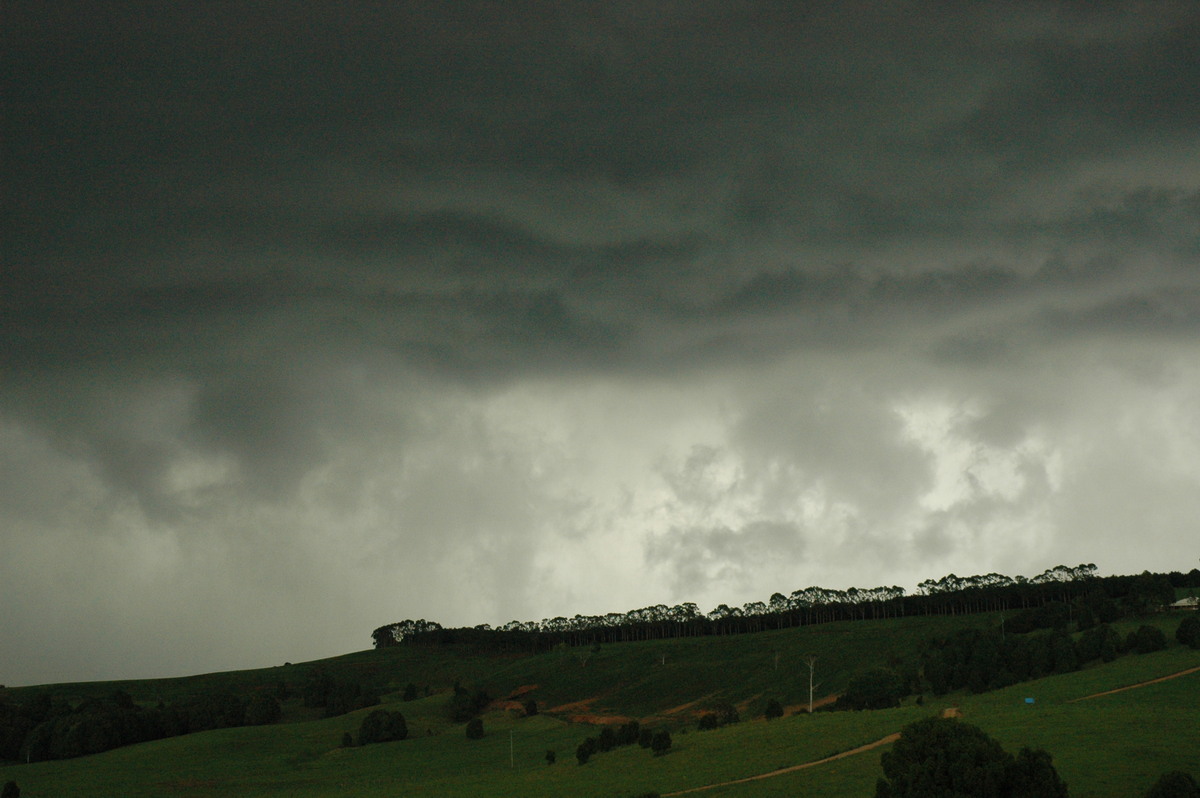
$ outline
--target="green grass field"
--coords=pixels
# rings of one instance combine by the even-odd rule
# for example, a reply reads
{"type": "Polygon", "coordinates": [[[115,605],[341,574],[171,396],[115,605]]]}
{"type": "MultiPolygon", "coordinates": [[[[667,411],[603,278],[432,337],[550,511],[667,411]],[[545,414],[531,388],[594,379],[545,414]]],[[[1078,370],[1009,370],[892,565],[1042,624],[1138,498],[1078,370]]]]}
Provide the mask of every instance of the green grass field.
{"type": "MultiPolygon", "coordinates": [[[[290,707],[288,723],[207,732],[132,746],[81,759],[0,767],[0,781],[14,779],[31,798],[79,796],[393,796],[414,794],[444,796],[626,796],[653,790],[663,793],[738,779],[822,758],[881,738],[914,720],[952,705],[1014,752],[1023,744],[1048,749],[1075,798],[1141,795],[1161,772],[1181,768],[1200,776],[1200,672],[1132,690],[1072,703],[1074,699],[1200,666],[1200,652],[1173,644],[1164,652],[1123,657],[1111,663],[979,695],[958,694],[893,710],[793,715],[769,722],[753,718],[716,731],[696,732],[693,716],[667,711],[691,701],[741,703],[748,719],[767,694],[796,705],[807,698],[808,673],[801,656],[816,653],[820,694],[838,691],[854,671],[912,652],[927,637],[957,627],[994,622],[988,615],[837,624],[734,637],[606,646],[584,665],[571,651],[520,657],[463,657],[452,652],[401,648],[357,653],[323,663],[330,670],[355,672],[397,689],[409,681],[441,689],[454,680],[487,686],[495,696],[528,684],[542,708],[591,698],[590,710],[674,723],[672,752],[659,758],[635,746],[597,755],[584,767],[575,763],[574,748],[597,727],[546,714],[528,717],[500,709],[484,715],[486,737],[473,742],[444,717],[445,693],[404,703],[396,692],[385,696],[384,707],[404,712],[410,733],[406,741],[346,749],[338,747],[344,731],[356,732],[366,710],[331,719],[317,719],[290,707]],[[548,767],[543,756],[548,749],[557,752],[558,763],[548,767]]],[[[879,773],[880,748],[794,773],[696,794],[707,796],[869,796],[879,773]]],[[[268,684],[302,675],[313,663],[271,669],[146,682],[70,685],[64,692],[81,695],[124,689],[140,701],[179,696],[198,690],[268,684]]],[[[1163,615],[1150,620],[1172,634],[1179,617],[1163,615]]]]}

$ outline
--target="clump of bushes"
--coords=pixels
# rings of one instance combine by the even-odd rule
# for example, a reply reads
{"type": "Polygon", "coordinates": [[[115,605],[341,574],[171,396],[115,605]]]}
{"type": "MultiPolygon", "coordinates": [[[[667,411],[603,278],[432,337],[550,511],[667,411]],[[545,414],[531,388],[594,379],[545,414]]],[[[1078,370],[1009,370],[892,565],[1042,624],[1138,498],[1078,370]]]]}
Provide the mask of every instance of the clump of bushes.
{"type": "Polygon", "coordinates": [[[334,717],[356,710],[380,704],[381,700],[378,689],[353,680],[335,678],[326,671],[317,667],[309,675],[301,691],[303,706],[324,708],[324,717],[334,717]]]}
{"type": "Polygon", "coordinates": [[[476,689],[473,693],[462,687],[458,681],[454,686],[454,692],[447,706],[448,712],[451,720],[456,723],[467,721],[480,713],[492,701],[485,689],[476,689]]]}
{"type": "Polygon", "coordinates": [[[1176,630],[1175,637],[1179,643],[1194,649],[1200,649],[1200,616],[1194,614],[1183,619],[1176,630]]]}
{"type": "Polygon", "coordinates": [[[1166,648],[1167,642],[1165,634],[1158,627],[1143,625],[1126,637],[1125,648],[1129,651],[1134,651],[1140,654],[1150,653],[1166,648]]]}
{"type": "Polygon", "coordinates": [[[739,722],[740,718],[738,711],[732,704],[725,703],[717,706],[714,711],[703,714],[700,718],[698,724],[698,730],[702,731],[711,730],[739,722]]]}
{"type": "Polygon", "coordinates": [[[906,691],[904,681],[895,671],[885,668],[874,668],[859,674],[851,679],[843,695],[839,697],[835,705],[837,709],[863,710],[868,709],[883,709],[899,706],[900,700],[906,691]]]}
{"type": "Polygon", "coordinates": [[[1200,798],[1200,787],[1189,773],[1181,771],[1174,771],[1165,774],[1159,778],[1146,794],[1144,798],[1200,798]]]}
{"type": "Polygon", "coordinates": [[[408,732],[405,718],[401,713],[380,709],[372,712],[363,719],[359,732],[359,745],[403,740],[407,738],[408,732]]]}
{"type": "Polygon", "coordinates": [[[892,749],[880,756],[884,777],[877,780],[875,798],[926,798],[931,795],[1005,795],[1038,796],[1042,798],[1067,798],[1067,788],[1052,765],[1052,757],[1045,750],[1022,748],[1015,757],[1003,750],[999,743],[977,727],[952,719],[932,717],[905,726],[892,749]]]}
{"type": "Polygon", "coordinates": [[[576,757],[580,765],[586,764],[593,755],[610,751],[616,748],[636,744],[643,748],[649,748],[657,755],[666,750],[659,751],[654,748],[657,739],[659,746],[663,745],[663,740],[659,738],[665,734],[665,747],[670,748],[670,736],[665,729],[656,731],[641,727],[638,721],[630,721],[615,729],[606,726],[596,737],[589,736],[579,744],[576,750],[576,757]]]}

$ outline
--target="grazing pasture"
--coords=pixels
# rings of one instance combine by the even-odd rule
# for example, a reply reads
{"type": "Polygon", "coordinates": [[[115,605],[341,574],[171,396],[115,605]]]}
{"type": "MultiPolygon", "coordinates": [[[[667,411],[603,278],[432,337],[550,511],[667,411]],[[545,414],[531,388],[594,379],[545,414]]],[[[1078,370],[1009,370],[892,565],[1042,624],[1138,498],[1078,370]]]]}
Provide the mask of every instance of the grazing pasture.
{"type": "MultiPolygon", "coordinates": [[[[275,725],[224,729],[139,744],[80,759],[0,766],[0,781],[13,780],[32,798],[86,795],[159,796],[391,796],[417,793],[444,796],[631,796],[650,791],[666,794],[734,781],[828,757],[884,738],[915,720],[953,707],[1012,751],[1025,745],[1047,749],[1075,798],[1141,794],[1163,771],[1184,769],[1200,775],[1200,671],[1116,693],[1092,696],[1200,666],[1200,652],[1172,643],[1165,649],[976,695],[956,693],[877,711],[794,713],[766,722],[761,709],[772,696],[793,708],[807,702],[808,672],[803,655],[816,654],[817,698],[839,691],[857,670],[901,661],[915,653],[923,640],[962,626],[996,624],[994,615],[840,623],[750,635],[607,645],[584,661],[571,649],[526,656],[474,656],[454,650],[395,648],[362,652],[326,661],[185,679],[61,686],[61,693],[78,697],[123,689],[139,701],[158,701],[206,689],[250,690],[300,681],[316,667],[377,682],[385,690],[382,708],[405,714],[408,739],[347,749],[340,744],[346,731],[356,738],[362,719],[376,707],[324,719],[292,698],[284,702],[284,721],[275,725]],[[672,731],[673,746],[659,758],[635,745],[597,754],[581,767],[573,757],[577,745],[601,727],[571,720],[582,716],[594,721],[631,717],[672,731]],[[448,686],[456,682],[486,689],[494,699],[535,699],[541,711],[528,717],[516,701],[496,701],[483,713],[484,738],[472,741],[447,717],[448,686]],[[710,731],[696,731],[696,716],[707,707],[736,706],[742,721],[710,731]],[[401,701],[402,689],[411,682],[419,687],[417,700],[401,701]],[[546,751],[556,751],[557,763],[547,765],[546,751]]],[[[880,773],[881,747],[807,768],[689,794],[708,796],[869,796],[880,773]]],[[[1169,614],[1123,624],[1122,635],[1145,621],[1172,632],[1180,616],[1169,614]]],[[[17,701],[32,689],[7,691],[17,701]]]]}

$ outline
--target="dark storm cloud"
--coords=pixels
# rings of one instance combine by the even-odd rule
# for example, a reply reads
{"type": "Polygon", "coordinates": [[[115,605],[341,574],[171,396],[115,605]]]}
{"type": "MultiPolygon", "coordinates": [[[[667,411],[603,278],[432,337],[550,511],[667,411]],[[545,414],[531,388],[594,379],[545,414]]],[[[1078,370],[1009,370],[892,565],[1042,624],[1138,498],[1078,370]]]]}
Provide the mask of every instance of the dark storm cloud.
{"type": "MultiPolygon", "coordinates": [[[[735,601],[756,578],[857,581],[984,557],[1036,573],[1095,530],[1112,558],[1126,552],[1106,490],[1127,481],[1165,539],[1178,540],[1193,479],[1194,344],[1198,333],[1200,17],[1193,4],[663,3],[7,3],[3,28],[4,172],[0,329],[0,515],[8,552],[0,580],[29,612],[5,619],[4,639],[39,640],[78,610],[103,629],[139,603],[138,628],[169,631],[201,604],[244,619],[243,601],[348,626],[331,605],[373,606],[353,623],[374,628],[374,597],[396,592],[386,611],[464,623],[656,602],[654,573],[687,600],[735,601]],[[55,605],[37,575],[78,584],[75,598],[55,605]],[[130,588],[89,576],[93,562],[128,576],[130,588]],[[1146,462],[1176,469],[1158,483],[1146,462]]],[[[222,643],[220,666],[241,665],[259,627],[247,620],[222,643]]],[[[270,651],[304,643],[303,622],[294,622],[270,651]]],[[[141,647],[146,669],[185,667],[141,647]]],[[[27,660],[18,678],[33,681],[46,661],[27,660]]],[[[116,653],[92,674],[121,675],[116,653]]]]}
{"type": "Polygon", "coordinates": [[[1013,169],[1041,168],[1145,143],[1148,138],[1189,136],[1200,121],[1200,109],[1196,104],[1200,62],[1195,43],[1200,35],[1200,23],[1181,6],[1166,6],[1167,13],[1185,11],[1193,18],[1123,41],[1118,26],[1134,21],[1125,16],[1137,13],[1131,5],[1119,10],[1098,5],[1097,9],[1081,9],[1076,19],[1084,31],[1090,22],[1099,22],[1096,36],[1066,42],[1054,36],[1032,37],[1024,46],[1022,69],[1014,81],[989,92],[981,108],[967,119],[960,130],[969,145],[1001,155],[1013,169]]]}

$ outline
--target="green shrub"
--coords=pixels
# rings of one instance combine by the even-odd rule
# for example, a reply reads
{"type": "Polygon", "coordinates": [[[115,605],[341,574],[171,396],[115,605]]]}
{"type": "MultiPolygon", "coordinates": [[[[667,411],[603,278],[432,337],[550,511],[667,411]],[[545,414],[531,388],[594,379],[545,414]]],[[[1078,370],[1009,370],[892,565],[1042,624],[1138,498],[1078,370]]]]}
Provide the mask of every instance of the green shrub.
{"type": "Polygon", "coordinates": [[[1165,634],[1156,627],[1142,624],[1137,630],[1130,633],[1126,640],[1126,649],[1141,654],[1149,653],[1166,648],[1167,642],[1165,634]]]}
{"type": "Polygon", "coordinates": [[[361,723],[358,738],[360,745],[403,740],[407,737],[407,727],[405,717],[400,713],[380,709],[370,713],[361,723]]]}
{"type": "Polygon", "coordinates": [[[592,755],[597,749],[596,741],[594,737],[588,737],[578,745],[576,752],[576,757],[580,765],[585,765],[592,755]]]}
{"type": "Polygon", "coordinates": [[[907,725],[892,749],[882,755],[881,762],[885,777],[877,781],[875,798],[927,798],[931,796],[1036,796],[1040,798],[1067,798],[1066,787],[1053,767],[1051,757],[1046,751],[1023,748],[1015,758],[1003,750],[1000,744],[977,727],[953,719],[932,717],[907,725]]]}
{"type": "Polygon", "coordinates": [[[1146,794],[1144,798],[1200,798],[1200,788],[1190,774],[1182,771],[1174,771],[1162,775],[1146,794]]]}
{"type": "Polygon", "coordinates": [[[1175,636],[1176,640],[1181,644],[1194,649],[1200,649],[1200,615],[1192,614],[1181,621],[1176,631],[1175,636]]]}
{"type": "Polygon", "coordinates": [[[848,684],[845,692],[836,703],[837,709],[846,709],[857,710],[890,708],[898,706],[904,693],[904,686],[900,677],[896,672],[886,668],[875,668],[856,675],[848,684]]]}

